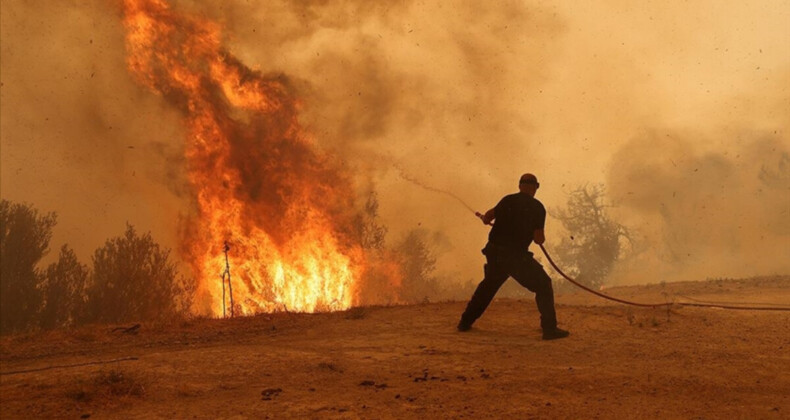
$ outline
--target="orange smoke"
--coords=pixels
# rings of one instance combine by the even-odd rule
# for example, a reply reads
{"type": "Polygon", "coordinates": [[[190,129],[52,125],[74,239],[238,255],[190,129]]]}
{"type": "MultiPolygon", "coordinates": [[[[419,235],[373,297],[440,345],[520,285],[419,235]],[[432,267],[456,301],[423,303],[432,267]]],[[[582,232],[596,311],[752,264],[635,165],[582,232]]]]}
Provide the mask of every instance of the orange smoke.
{"type": "MultiPolygon", "coordinates": [[[[359,302],[362,278],[371,270],[370,252],[363,247],[352,177],[338,162],[316,150],[310,137],[300,126],[297,119],[299,104],[285,77],[263,75],[244,66],[221,46],[221,27],[206,19],[176,13],[164,0],[125,0],[123,4],[129,70],[138,81],[159,94],[182,111],[187,133],[186,152],[188,177],[195,196],[197,214],[189,220],[181,236],[183,256],[193,269],[198,283],[198,311],[220,316],[223,308],[221,275],[225,269],[223,242],[230,243],[229,259],[236,315],[284,310],[309,312],[346,309],[359,302]]],[[[397,274],[390,273],[390,284],[397,283],[397,274]]]]}

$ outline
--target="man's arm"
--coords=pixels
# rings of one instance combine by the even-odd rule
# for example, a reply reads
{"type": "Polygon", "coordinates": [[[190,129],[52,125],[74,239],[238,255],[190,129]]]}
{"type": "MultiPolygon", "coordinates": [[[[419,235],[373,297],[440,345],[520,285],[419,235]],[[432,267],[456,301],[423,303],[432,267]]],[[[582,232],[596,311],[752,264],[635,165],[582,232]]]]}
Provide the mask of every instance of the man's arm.
{"type": "Polygon", "coordinates": [[[482,216],[483,223],[487,225],[492,223],[491,222],[495,219],[495,208],[493,208],[489,210],[482,216]]]}
{"type": "Polygon", "coordinates": [[[545,209],[542,204],[538,202],[538,222],[533,233],[533,240],[536,244],[541,245],[545,242],[545,236],[544,229],[545,223],[546,213],[545,209]]]}
{"type": "Polygon", "coordinates": [[[489,225],[491,224],[491,221],[495,219],[495,208],[493,208],[489,210],[484,214],[477,212],[474,214],[482,220],[484,224],[489,225]]]}

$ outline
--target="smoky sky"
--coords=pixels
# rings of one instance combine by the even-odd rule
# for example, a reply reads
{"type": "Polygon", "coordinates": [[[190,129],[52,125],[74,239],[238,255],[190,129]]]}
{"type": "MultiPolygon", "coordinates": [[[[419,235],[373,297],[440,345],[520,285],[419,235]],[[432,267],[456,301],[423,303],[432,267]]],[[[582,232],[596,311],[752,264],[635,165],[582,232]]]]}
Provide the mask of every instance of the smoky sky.
{"type": "MultiPolygon", "coordinates": [[[[213,18],[222,25],[227,49],[252,69],[287,74],[303,101],[301,119],[320,148],[343,159],[356,172],[359,190],[378,192],[382,220],[394,241],[414,227],[433,231],[440,269],[456,280],[478,279],[487,230],[462,205],[403,180],[395,166],[427,185],[450,191],[483,212],[517,189],[517,178],[524,172],[536,173],[542,182],[538,197],[549,207],[563,206],[568,191],[583,183],[606,183],[617,218],[642,232],[650,257],[617,273],[617,282],[640,282],[646,273],[636,268],[659,265],[666,280],[788,272],[790,237],[787,226],[790,105],[789,5],[778,0],[743,6],[704,1],[633,4],[629,2],[491,2],[338,1],[204,2],[175,0],[172,7],[213,18]]],[[[176,110],[134,83],[126,70],[120,10],[113,1],[56,2],[11,0],[2,2],[0,123],[1,197],[59,213],[53,246],[68,241],[84,259],[109,236],[121,234],[126,220],[173,248],[179,215],[190,211],[183,178],[183,130],[176,110]]],[[[558,222],[550,219],[546,227],[549,244],[563,234],[558,222]]]]}

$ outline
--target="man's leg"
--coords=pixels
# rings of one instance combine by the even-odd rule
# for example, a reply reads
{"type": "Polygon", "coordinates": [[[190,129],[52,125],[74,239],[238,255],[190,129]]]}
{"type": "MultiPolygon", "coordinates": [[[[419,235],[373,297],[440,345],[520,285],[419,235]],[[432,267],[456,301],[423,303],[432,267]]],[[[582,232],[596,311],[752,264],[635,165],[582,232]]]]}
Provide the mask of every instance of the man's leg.
{"type": "Polygon", "coordinates": [[[554,306],[554,297],[551,279],[540,264],[531,257],[525,256],[524,258],[519,259],[512,271],[514,277],[518,283],[535,293],[535,300],[539,311],[541,315],[541,326],[544,332],[556,330],[557,326],[556,312],[554,306]]]}
{"type": "Polygon", "coordinates": [[[500,263],[494,258],[488,258],[488,262],[484,267],[485,277],[478,286],[468,304],[464,312],[458,325],[459,331],[465,331],[469,329],[476,320],[480,317],[492,300],[498,290],[507,279],[509,275],[503,269],[500,263]]]}

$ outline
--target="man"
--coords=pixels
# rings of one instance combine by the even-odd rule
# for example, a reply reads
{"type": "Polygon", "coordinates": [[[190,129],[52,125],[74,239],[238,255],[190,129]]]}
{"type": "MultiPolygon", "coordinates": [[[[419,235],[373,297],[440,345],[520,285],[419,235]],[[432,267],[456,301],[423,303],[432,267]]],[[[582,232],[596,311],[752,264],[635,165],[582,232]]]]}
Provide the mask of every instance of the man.
{"type": "Polygon", "coordinates": [[[466,308],[457,327],[458,331],[468,331],[485,310],[502,284],[511,276],[520,284],[536,294],[535,300],[540,314],[544,340],[557,339],[567,337],[570,333],[557,327],[553,290],[550,278],[528,250],[530,243],[543,244],[545,240],[544,231],[546,211],[541,202],[533,197],[540,186],[535,175],[527,173],[521,176],[519,183],[520,192],[506,196],[492,209],[479,216],[486,225],[494,221],[489,236],[489,240],[482,252],[486,255],[487,263],[484,267],[485,277],[478,286],[466,308]]]}

